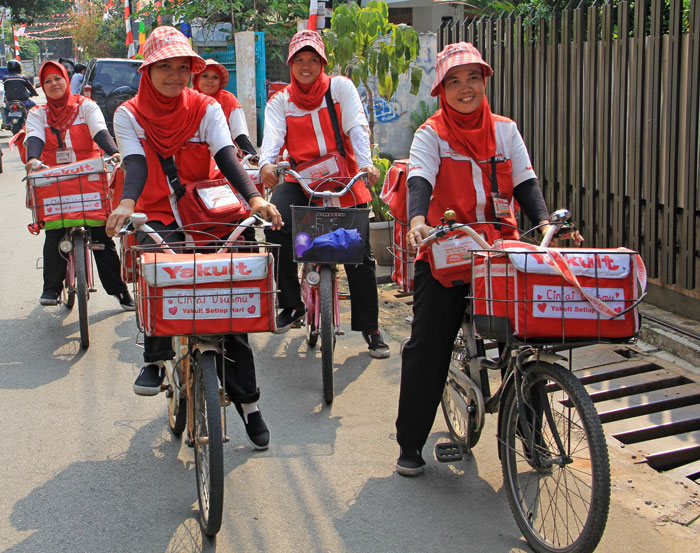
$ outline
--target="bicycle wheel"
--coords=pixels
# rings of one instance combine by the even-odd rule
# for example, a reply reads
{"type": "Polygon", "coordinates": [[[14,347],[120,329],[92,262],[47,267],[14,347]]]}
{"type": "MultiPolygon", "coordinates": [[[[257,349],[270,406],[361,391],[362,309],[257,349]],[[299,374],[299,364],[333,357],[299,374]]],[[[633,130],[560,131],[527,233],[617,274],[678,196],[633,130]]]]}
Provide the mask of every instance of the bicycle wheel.
{"type": "Polygon", "coordinates": [[[223,473],[223,441],[218,380],[215,363],[215,352],[197,352],[194,356],[192,369],[194,373],[193,391],[194,415],[194,433],[192,437],[194,445],[197,483],[200,511],[200,523],[205,534],[212,536],[219,531],[222,518],[224,478],[223,473]]]}
{"type": "Polygon", "coordinates": [[[305,320],[306,328],[306,339],[309,347],[315,347],[318,340],[318,334],[315,321],[315,304],[317,300],[317,288],[310,285],[306,280],[305,275],[305,271],[302,271],[302,296],[304,300],[306,308],[305,320]]]}
{"type": "Polygon", "coordinates": [[[81,348],[88,349],[90,340],[89,335],[88,302],[88,295],[86,245],[83,236],[77,233],[73,235],[73,250],[71,254],[74,256],[76,283],[76,292],[78,304],[78,308],[81,348]]]}
{"type": "Polygon", "coordinates": [[[331,268],[323,265],[320,269],[320,332],[321,342],[322,364],[323,396],[326,403],[329,404],[333,401],[334,395],[333,368],[334,340],[333,291],[333,277],[331,268]]]}
{"type": "Polygon", "coordinates": [[[175,359],[166,362],[166,376],[168,387],[167,395],[168,400],[169,425],[171,430],[176,436],[180,436],[186,427],[187,415],[187,400],[182,375],[188,372],[189,357],[187,353],[187,341],[181,337],[175,337],[173,340],[173,348],[175,352],[175,359]]]}
{"type": "Polygon", "coordinates": [[[542,362],[526,365],[522,381],[523,405],[519,406],[514,385],[504,397],[499,425],[499,452],[507,496],[517,524],[531,547],[538,552],[589,553],[595,549],[603,533],[607,520],[610,497],[610,477],[608,453],[601,424],[591,399],[578,379],[563,367],[542,362]]]}
{"type": "Polygon", "coordinates": [[[477,343],[473,335],[464,324],[460,329],[453,345],[453,350],[448,374],[441,400],[443,415],[452,439],[458,444],[472,448],[479,440],[483,426],[483,398],[478,391],[464,385],[463,379],[458,378],[458,373],[465,373],[469,376],[469,362],[478,358],[477,343]],[[469,444],[467,444],[467,432],[469,428],[469,444]]]}

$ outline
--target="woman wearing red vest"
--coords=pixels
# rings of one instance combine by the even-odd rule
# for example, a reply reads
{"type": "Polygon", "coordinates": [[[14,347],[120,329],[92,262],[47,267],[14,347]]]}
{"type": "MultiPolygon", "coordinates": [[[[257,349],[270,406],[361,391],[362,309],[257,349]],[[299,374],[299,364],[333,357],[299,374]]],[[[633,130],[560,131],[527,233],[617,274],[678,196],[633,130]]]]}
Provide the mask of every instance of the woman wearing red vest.
{"type": "Polygon", "coordinates": [[[198,91],[214,98],[221,106],[229,126],[234,143],[243,154],[257,155],[256,150],[249,138],[249,133],[244,113],[240,103],[234,94],[224,89],[229,81],[229,72],[224,66],[212,59],[206,59],[206,69],[193,77],[193,88],[198,91]]]}
{"type": "MultiPolygon", "coordinates": [[[[326,94],[329,88],[337,117],[349,172],[352,177],[359,169],[369,174],[370,184],[375,184],[380,174],[371,161],[367,122],[357,89],[349,79],[341,76],[331,78],[322,69],[327,63],[323,41],[317,31],[303,30],[294,35],[290,43],[287,63],[291,66],[291,84],[271,98],[266,108],[264,136],[260,154],[260,177],[264,186],[271,188],[277,184],[275,164],[282,149],[286,148],[295,165],[311,161],[332,152],[339,154],[335,134],[328,109],[326,94]]],[[[265,233],[269,241],[281,244],[279,260],[280,313],[277,320],[278,332],[285,332],[306,313],[301,297],[297,268],[292,255],[291,224],[291,205],[308,205],[308,198],[298,183],[289,181],[276,186],[270,200],[280,209],[285,225],[282,229],[265,233]]],[[[384,342],[378,328],[378,303],[375,262],[367,242],[363,263],[358,265],[345,265],[351,296],[351,330],[361,331],[368,344],[370,355],[376,358],[388,358],[391,350],[384,342]]],[[[371,200],[371,194],[364,185],[353,186],[354,200],[350,192],[341,199],[341,206],[357,205],[363,207],[371,200]]]]}
{"type": "MultiPolygon", "coordinates": [[[[79,161],[101,156],[100,148],[109,155],[119,155],[114,141],[108,132],[102,112],[94,101],[70,92],[68,75],[64,65],[54,61],[48,61],[41,66],[39,73],[40,81],[47,99],[47,104],[31,109],[27,116],[25,145],[27,158],[26,169],[28,173],[37,170],[43,164],[51,166],[79,161]]],[[[135,306],[126,285],[121,278],[119,258],[113,240],[106,235],[104,226],[89,227],[92,244],[104,244],[104,249],[94,249],[93,253],[101,282],[106,292],[117,297],[124,310],[134,310],[135,306]]],[[[64,229],[45,230],[45,241],[43,251],[43,291],[40,301],[41,305],[57,305],[66,271],[67,260],[59,252],[58,245],[65,233],[64,229]]]]}
{"type": "MultiPolygon", "coordinates": [[[[172,157],[180,180],[185,183],[208,179],[211,175],[213,156],[217,166],[248,202],[252,210],[279,225],[281,220],[276,208],[262,198],[237,160],[235,150],[221,106],[211,97],[187,88],[191,75],[205,69],[205,61],[192,50],[186,37],[173,27],[161,26],[152,31],[144,46],[145,60],[139,70],[142,74],[138,94],[118,108],[114,117],[114,128],[122,156],[125,173],[124,187],[120,203],[107,222],[107,232],[114,236],[134,210],[148,214],[148,224],[169,241],[183,241],[185,236],[180,232],[171,232],[179,227],[175,195],[160,161],[172,157]]],[[[242,418],[251,444],[258,449],[267,449],[269,441],[269,432],[257,405],[259,394],[256,382],[253,354],[246,334],[231,334],[225,338],[226,360],[226,391],[242,418]]],[[[132,387],[137,395],[155,395],[159,393],[164,374],[163,361],[174,357],[171,338],[144,337],[144,366],[132,387]]],[[[151,242],[143,233],[139,238],[140,243],[151,242]]]]}
{"type": "MultiPolygon", "coordinates": [[[[440,108],[415,134],[410,151],[408,175],[410,230],[408,234],[409,246],[415,250],[431,228],[437,226],[447,207],[454,210],[458,222],[469,223],[495,221],[515,225],[513,198],[518,202],[531,221],[541,224],[548,222],[548,212],[523,140],[514,122],[491,112],[485,94],[486,79],[494,73],[471,43],[462,42],[446,46],[437,56],[436,75],[431,92],[432,96],[440,95],[440,108]],[[492,179],[494,167],[498,178],[492,179]]],[[[425,464],[421,452],[430,432],[445,385],[452,349],[466,306],[467,284],[445,287],[432,276],[425,249],[421,250],[415,262],[415,287],[411,336],[403,351],[398,417],[396,423],[400,454],[396,467],[399,474],[409,476],[421,475],[425,464]]],[[[498,237],[518,238],[516,230],[503,226],[483,225],[490,243],[498,237]]]]}

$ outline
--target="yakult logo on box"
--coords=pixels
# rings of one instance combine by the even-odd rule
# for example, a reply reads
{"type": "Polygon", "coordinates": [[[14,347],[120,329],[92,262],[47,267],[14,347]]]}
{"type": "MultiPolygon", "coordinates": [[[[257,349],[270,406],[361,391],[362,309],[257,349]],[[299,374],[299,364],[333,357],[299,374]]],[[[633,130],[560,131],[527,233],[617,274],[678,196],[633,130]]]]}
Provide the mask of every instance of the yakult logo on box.
{"type": "MultiPolygon", "coordinates": [[[[535,285],[532,290],[533,296],[532,315],[537,318],[560,318],[564,315],[566,319],[610,319],[611,317],[598,312],[582,295],[576,287],[563,286],[535,285]]],[[[625,297],[624,290],[620,288],[607,288],[581,287],[590,296],[597,296],[615,311],[620,312],[625,309],[625,297]]]]}
{"type": "MultiPolygon", "coordinates": [[[[605,278],[626,278],[629,274],[631,261],[629,254],[616,254],[612,252],[584,252],[572,250],[559,250],[565,259],[573,274],[579,276],[605,278]]],[[[545,253],[521,253],[517,251],[506,250],[511,261],[520,271],[537,274],[558,274],[551,256],[545,253]]]]}
{"type": "Polygon", "coordinates": [[[44,211],[46,216],[54,215],[71,212],[84,212],[101,210],[102,206],[100,193],[94,193],[78,194],[50,197],[43,200],[44,211]]]}
{"type": "Polygon", "coordinates": [[[66,165],[54,167],[33,173],[31,177],[33,186],[40,186],[63,180],[70,179],[82,174],[88,174],[88,180],[99,180],[104,172],[104,162],[101,157],[97,157],[66,165]]]}
{"type": "Polygon", "coordinates": [[[142,273],[149,286],[157,287],[199,283],[256,280],[266,278],[268,273],[268,258],[266,254],[248,256],[225,254],[202,255],[194,260],[192,255],[164,254],[158,254],[158,261],[154,263],[148,259],[151,255],[147,254],[142,257],[143,269],[142,273]]]}
{"type": "Polygon", "coordinates": [[[162,320],[192,320],[234,318],[256,318],[261,315],[260,300],[261,289],[257,288],[239,288],[232,290],[228,288],[197,289],[196,291],[191,289],[167,289],[163,290],[162,315],[162,320]]]}

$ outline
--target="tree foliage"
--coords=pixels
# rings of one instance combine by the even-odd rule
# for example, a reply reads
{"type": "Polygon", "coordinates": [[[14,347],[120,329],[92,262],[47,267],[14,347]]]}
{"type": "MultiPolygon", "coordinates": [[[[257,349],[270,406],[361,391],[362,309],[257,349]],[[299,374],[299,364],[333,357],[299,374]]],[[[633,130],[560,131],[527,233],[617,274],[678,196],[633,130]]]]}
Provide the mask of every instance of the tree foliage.
{"type": "Polygon", "coordinates": [[[138,12],[137,17],[150,17],[154,20],[158,17],[169,22],[186,21],[190,23],[198,19],[204,26],[223,21],[232,22],[234,32],[243,31],[265,31],[268,36],[275,38],[291,37],[296,30],[296,20],[308,17],[308,0],[202,0],[195,2],[182,2],[178,0],[164,0],[161,7],[152,3],[138,12]]]}
{"type": "Polygon", "coordinates": [[[356,86],[362,83],[367,95],[370,131],[373,137],[374,122],[373,95],[368,83],[370,77],[376,77],[378,93],[388,101],[394,96],[399,84],[399,77],[404,74],[410,74],[411,94],[417,94],[422,76],[422,69],[414,63],[420,52],[420,43],[418,35],[413,27],[404,24],[396,25],[388,21],[387,3],[373,0],[363,9],[354,3],[337,5],[334,9],[331,21],[331,29],[324,29],[322,33],[329,63],[327,69],[330,73],[336,66],[345,75],[352,79],[356,86]]]}
{"type": "Polygon", "coordinates": [[[122,57],[126,55],[126,33],[123,18],[123,2],[119,1],[114,3],[110,10],[108,18],[104,18],[104,6],[98,3],[93,4],[92,8],[75,15],[71,19],[73,25],[70,31],[75,46],[82,48],[86,58],[97,57],[122,57]]]}
{"type": "Polygon", "coordinates": [[[0,0],[0,7],[9,8],[12,13],[12,21],[17,24],[22,23],[29,23],[40,17],[65,12],[71,8],[67,2],[59,0],[0,0]]]}

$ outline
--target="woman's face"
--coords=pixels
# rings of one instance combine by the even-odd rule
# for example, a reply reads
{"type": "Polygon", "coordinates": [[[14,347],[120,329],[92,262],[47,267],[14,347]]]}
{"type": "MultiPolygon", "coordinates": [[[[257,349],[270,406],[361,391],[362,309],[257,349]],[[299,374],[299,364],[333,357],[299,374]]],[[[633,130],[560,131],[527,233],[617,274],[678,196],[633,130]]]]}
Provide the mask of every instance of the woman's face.
{"type": "Polygon", "coordinates": [[[63,97],[67,88],[67,81],[60,75],[55,73],[51,73],[46,76],[42,82],[42,88],[47,98],[49,98],[57,100],[63,97]]]}
{"type": "Polygon", "coordinates": [[[321,56],[315,52],[305,51],[295,55],[292,60],[292,72],[297,81],[303,85],[309,85],[315,82],[323,69],[323,65],[321,56]]]}
{"type": "Polygon", "coordinates": [[[214,95],[219,89],[221,82],[218,72],[212,69],[208,69],[199,74],[198,81],[198,87],[201,92],[208,95],[214,95]]]}
{"type": "Polygon", "coordinates": [[[482,65],[476,63],[452,67],[445,76],[442,82],[445,95],[445,100],[449,106],[460,113],[467,114],[474,112],[481,104],[485,96],[485,81],[482,70],[482,65]]]}
{"type": "Polygon", "coordinates": [[[153,63],[150,68],[150,77],[154,87],[161,95],[171,98],[178,96],[184,89],[188,85],[191,71],[191,59],[187,56],[179,57],[169,58],[153,63]]]}

